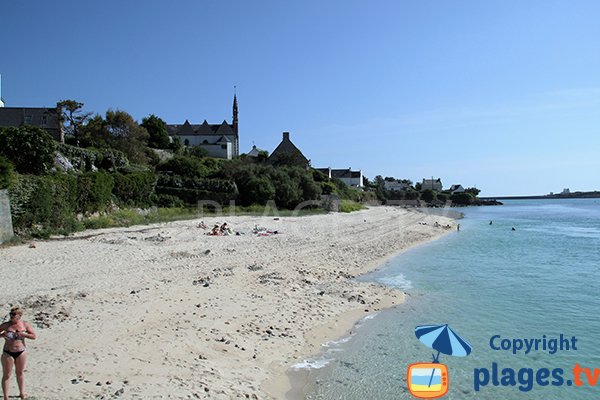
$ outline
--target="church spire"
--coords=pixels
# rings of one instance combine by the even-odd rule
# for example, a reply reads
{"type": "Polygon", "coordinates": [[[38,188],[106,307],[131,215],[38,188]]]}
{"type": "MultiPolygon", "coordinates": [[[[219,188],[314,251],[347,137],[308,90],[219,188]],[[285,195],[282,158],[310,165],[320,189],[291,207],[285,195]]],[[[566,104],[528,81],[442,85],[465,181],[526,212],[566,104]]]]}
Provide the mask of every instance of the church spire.
{"type": "Polygon", "coordinates": [[[234,86],[234,90],[233,109],[233,119],[232,117],[233,128],[236,135],[238,134],[238,107],[236,93],[236,86],[234,86]]]}

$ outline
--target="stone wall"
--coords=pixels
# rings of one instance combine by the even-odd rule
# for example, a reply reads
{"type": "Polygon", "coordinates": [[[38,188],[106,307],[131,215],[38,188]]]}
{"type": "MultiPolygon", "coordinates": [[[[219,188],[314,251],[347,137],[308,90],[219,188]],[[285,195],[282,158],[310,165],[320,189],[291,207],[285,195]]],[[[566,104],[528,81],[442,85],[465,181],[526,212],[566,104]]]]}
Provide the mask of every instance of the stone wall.
{"type": "Polygon", "coordinates": [[[9,199],[7,190],[0,190],[0,244],[10,239],[14,236],[11,216],[9,199]]]}

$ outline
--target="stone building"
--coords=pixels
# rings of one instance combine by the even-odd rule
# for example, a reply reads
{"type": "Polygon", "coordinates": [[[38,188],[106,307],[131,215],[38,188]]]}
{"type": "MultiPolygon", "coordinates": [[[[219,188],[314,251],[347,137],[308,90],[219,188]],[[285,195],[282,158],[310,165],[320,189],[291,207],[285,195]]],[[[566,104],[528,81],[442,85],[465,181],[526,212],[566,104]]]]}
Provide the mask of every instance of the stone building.
{"type": "Polygon", "coordinates": [[[210,157],[230,159],[239,157],[238,111],[238,107],[236,95],[234,94],[232,123],[230,124],[225,120],[220,124],[209,124],[206,120],[201,124],[192,124],[187,120],[182,124],[167,124],[167,128],[168,134],[172,137],[178,137],[183,145],[188,146],[199,146],[207,151],[210,157]]]}
{"type": "Polygon", "coordinates": [[[274,165],[288,165],[299,166],[308,169],[310,166],[310,161],[302,153],[291,141],[289,132],[283,132],[282,141],[271,154],[267,159],[267,163],[274,165]]]}

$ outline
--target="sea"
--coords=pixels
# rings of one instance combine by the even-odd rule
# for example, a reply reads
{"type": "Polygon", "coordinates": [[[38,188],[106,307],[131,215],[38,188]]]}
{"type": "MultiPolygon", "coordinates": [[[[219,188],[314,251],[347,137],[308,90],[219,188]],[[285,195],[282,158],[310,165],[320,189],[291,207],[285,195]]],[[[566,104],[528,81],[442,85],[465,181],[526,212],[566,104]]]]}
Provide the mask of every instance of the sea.
{"type": "Polygon", "coordinates": [[[461,231],[454,231],[438,240],[418,246],[392,259],[375,271],[358,279],[377,282],[401,289],[408,294],[405,304],[369,316],[360,322],[347,337],[323,345],[321,354],[296,364],[291,372],[304,398],[318,400],[412,399],[407,374],[408,366],[417,363],[430,363],[437,352],[424,344],[415,336],[415,327],[425,325],[447,325],[473,348],[466,357],[439,354],[438,362],[448,367],[445,399],[591,399],[600,397],[600,199],[506,200],[502,206],[471,207],[462,209],[465,217],[459,221],[461,231]]]}

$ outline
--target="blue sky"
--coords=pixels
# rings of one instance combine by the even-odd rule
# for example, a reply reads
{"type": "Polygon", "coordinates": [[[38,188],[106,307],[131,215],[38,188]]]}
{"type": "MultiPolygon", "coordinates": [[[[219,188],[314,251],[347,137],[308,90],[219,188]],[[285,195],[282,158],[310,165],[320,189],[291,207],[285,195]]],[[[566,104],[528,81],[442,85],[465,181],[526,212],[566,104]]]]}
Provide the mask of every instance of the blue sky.
{"type": "Polygon", "coordinates": [[[430,0],[332,1],[120,1],[85,2],[60,0],[53,2],[4,2],[0,7],[2,96],[8,106],[52,106],[61,99],[75,99],[85,103],[85,109],[103,114],[109,108],[126,110],[139,120],[152,112],[170,123],[230,120],[234,84],[238,89],[241,151],[249,151],[253,144],[271,152],[281,140],[281,132],[290,131],[292,140],[312,162],[313,166],[360,169],[371,179],[378,174],[420,181],[424,177],[441,177],[445,187],[455,183],[482,188],[482,196],[544,194],[551,191],[600,189],[600,1],[434,1],[430,0]]]}

